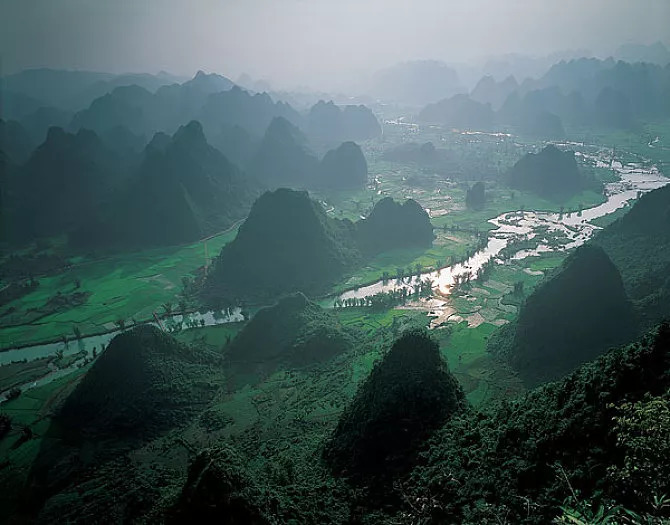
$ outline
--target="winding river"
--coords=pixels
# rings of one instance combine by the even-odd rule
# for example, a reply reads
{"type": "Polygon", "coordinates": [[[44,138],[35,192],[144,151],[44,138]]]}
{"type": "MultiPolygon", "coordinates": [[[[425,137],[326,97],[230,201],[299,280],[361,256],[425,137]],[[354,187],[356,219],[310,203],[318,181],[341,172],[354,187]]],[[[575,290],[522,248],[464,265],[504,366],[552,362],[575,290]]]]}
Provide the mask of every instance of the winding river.
{"type": "MultiPolygon", "coordinates": [[[[655,166],[645,167],[639,163],[622,164],[605,160],[609,152],[603,151],[597,155],[576,152],[577,156],[597,167],[613,169],[620,180],[605,185],[607,200],[603,204],[575,213],[562,215],[548,212],[508,212],[489,220],[496,227],[490,231],[487,245],[464,262],[421,274],[420,280],[431,279],[436,296],[447,296],[457,279],[467,274],[474,276],[488,261],[503,262],[498,257],[503,249],[516,239],[530,240],[541,234],[536,232],[550,232],[563,242],[546,243],[544,238],[538,239],[537,248],[516,251],[511,258],[518,260],[542,253],[567,250],[578,246],[589,240],[599,227],[590,222],[611,213],[625,206],[643,193],[662,187],[670,182],[655,166]]],[[[54,355],[61,350],[64,356],[74,355],[85,349],[91,356],[94,348],[99,352],[122,330],[117,330],[105,334],[86,337],[66,343],[58,342],[11,349],[0,352],[0,366],[17,361],[29,361],[54,355]]],[[[184,323],[197,326],[210,326],[244,320],[241,310],[237,308],[229,312],[211,312],[169,316],[159,322],[165,326],[184,323]]],[[[411,289],[411,277],[401,281],[391,279],[350,290],[340,295],[340,299],[361,298],[402,288],[411,289]]],[[[54,370],[39,380],[20,386],[24,390],[38,386],[71,372],[71,369],[54,370]]]]}
{"type": "MultiPolygon", "coordinates": [[[[543,227],[564,239],[564,243],[559,246],[551,246],[540,241],[537,248],[530,250],[519,250],[512,258],[517,260],[542,253],[565,250],[577,247],[590,239],[599,227],[590,222],[595,219],[609,214],[625,206],[640,195],[668,184],[670,180],[662,175],[655,165],[645,168],[640,162],[623,165],[619,162],[605,163],[601,158],[577,152],[577,155],[599,167],[613,169],[617,174],[620,180],[605,185],[606,202],[594,207],[583,210],[579,213],[564,214],[545,212],[511,212],[505,213],[489,221],[496,227],[490,231],[487,246],[462,263],[442,268],[436,271],[423,273],[418,277],[422,280],[431,279],[436,295],[448,295],[457,278],[467,275],[475,276],[490,259],[503,262],[495,259],[512,240],[521,237],[530,240],[536,237],[535,231],[543,227]]],[[[388,292],[404,288],[411,290],[411,278],[407,278],[400,282],[394,278],[347,291],[339,296],[342,301],[351,298],[361,299],[382,292],[388,292]]]]}

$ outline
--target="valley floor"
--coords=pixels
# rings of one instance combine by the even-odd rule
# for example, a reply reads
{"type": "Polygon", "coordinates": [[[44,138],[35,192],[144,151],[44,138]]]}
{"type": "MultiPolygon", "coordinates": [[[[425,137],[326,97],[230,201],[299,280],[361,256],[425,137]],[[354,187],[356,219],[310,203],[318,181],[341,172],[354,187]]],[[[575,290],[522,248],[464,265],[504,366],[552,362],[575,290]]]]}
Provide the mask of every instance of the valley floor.
{"type": "MultiPolygon", "coordinates": [[[[303,370],[278,370],[264,377],[250,377],[246,386],[221,396],[210,411],[193,425],[160,441],[166,455],[156,454],[157,444],[138,453],[138,462],[145,467],[177,471],[175,486],[184,479],[187,464],[184,443],[199,449],[224,437],[260,458],[249,467],[273,483],[290,474],[290,467],[280,472],[275,465],[305,465],[304,459],[334,426],[340,414],[402,326],[417,324],[434,327],[443,355],[473,406],[483,407],[497,400],[516,397],[525,390],[519,378],[505,365],[486,352],[486,341],[495,329],[515,317],[518,306],[548,272],[560,265],[565,253],[553,252],[493,266],[486,278],[447,296],[417,300],[381,313],[362,307],[334,308],[342,325],[353,327],[366,337],[361,349],[303,370]],[[276,449],[278,442],[293,442],[296,446],[285,450],[276,449]]],[[[210,258],[235,236],[235,229],[206,240],[191,245],[97,259],[70,258],[71,268],[48,276],[38,276],[38,288],[0,308],[0,345],[2,350],[68,337],[72,342],[52,345],[51,354],[32,361],[0,365],[0,392],[16,386],[35,383],[17,397],[2,404],[2,409],[17,425],[0,443],[3,475],[12,478],[18,492],[40,450],[50,445],[44,441],[53,406],[73,388],[97,356],[93,346],[75,342],[75,332],[86,335],[118,329],[121,323],[131,325],[171,311],[192,310],[197,306],[184,290],[206,262],[206,249],[210,258]],[[86,291],[83,302],[53,302],[53,297],[68,297],[86,291]],[[38,383],[46,374],[52,379],[38,383]],[[29,438],[21,428],[30,428],[29,438]]],[[[423,174],[419,168],[375,159],[376,144],[371,145],[370,177],[378,182],[364,191],[317,195],[332,216],[357,218],[370,210],[374,202],[383,196],[416,198],[429,211],[437,236],[431,250],[402,250],[381,254],[333,288],[334,294],[380,280],[384,273],[394,277],[399,269],[413,273],[442,267],[463,260],[479,246],[478,234],[494,227],[488,221],[502,213],[520,210],[569,211],[576,212],[603,203],[604,196],[588,190],[565,203],[554,203],[492,184],[486,188],[489,200],[484,210],[476,212],[465,209],[465,182],[437,182],[418,188],[413,182],[423,174]]],[[[447,145],[456,155],[471,156],[478,147],[502,160],[516,158],[517,151],[530,145],[486,136],[473,146],[471,137],[446,137],[431,131],[410,138],[417,141],[435,140],[447,145]]],[[[176,336],[184,342],[218,350],[236,334],[244,323],[238,322],[215,326],[183,328],[176,336]]],[[[631,137],[615,138],[637,155],[649,152],[631,137]]],[[[660,156],[649,155],[662,167],[669,157],[661,142],[655,146],[660,156]]],[[[611,182],[611,171],[594,168],[594,173],[604,182],[611,182]]],[[[661,134],[670,142],[670,129],[653,129],[661,134]]],[[[605,216],[595,223],[601,227],[615,217],[605,216]]],[[[385,140],[402,141],[408,137],[386,135],[385,140]]],[[[5,493],[1,500],[11,502],[15,494],[5,493]]],[[[329,296],[321,303],[331,308],[333,301],[329,296]]],[[[615,137],[601,136],[602,144],[615,137]]]]}

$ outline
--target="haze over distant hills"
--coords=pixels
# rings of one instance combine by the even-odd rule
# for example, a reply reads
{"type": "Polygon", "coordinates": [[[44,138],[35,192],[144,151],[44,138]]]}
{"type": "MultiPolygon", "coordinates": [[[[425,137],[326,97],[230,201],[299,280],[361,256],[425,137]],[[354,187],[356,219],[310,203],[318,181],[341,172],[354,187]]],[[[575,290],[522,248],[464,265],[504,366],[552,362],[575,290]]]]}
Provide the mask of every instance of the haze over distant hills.
{"type": "MultiPolygon", "coordinates": [[[[258,143],[274,118],[281,117],[298,126],[321,153],[346,141],[361,141],[378,136],[382,132],[376,118],[368,107],[348,103],[338,107],[331,102],[318,101],[301,113],[285,102],[273,100],[268,94],[248,92],[224,76],[200,71],[191,79],[178,83],[170,75],[123,75],[42,69],[30,70],[3,78],[1,114],[6,122],[17,121],[23,126],[30,142],[38,144],[45,140],[48,128],[58,126],[75,133],[80,129],[90,129],[108,141],[113,149],[140,151],[157,131],[173,134],[178,128],[192,120],[200,121],[210,142],[228,153],[239,164],[249,161],[251,144],[258,143]],[[44,87],[51,85],[56,89],[49,90],[44,87]]],[[[12,143],[2,149],[13,148],[12,143]]]]}
{"type": "Polygon", "coordinates": [[[462,93],[464,89],[460,83],[456,71],[440,61],[423,60],[406,62],[379,71],[374,75],[369,88],[370,93],[384,100],[412,106],[421,106],[458,93],[462,93]]]}
{"type": "MultiPolygon", "coordinates": [[[[163,86],[184,81],[184,78],[163,72],[153,75],[145,73],[116,75],[107,73],[73,70],[43,69],[28,69],[2,78],[3,91],[19,93],[46,106],[57,107],[71,111],[84,108],[94,100],[120,86],[137,85],[149,91],[154,92],[163,86]]],[[[12,107],[6,104],[4,110],[11,113],[12,107]]]]}
{"type": "Polygon", "coordinates": [[[479,524],[670,525],[670,0],[563,0],[559,2],[480,0],[135,0],[0,0],[0,524],[135,524],[318,525],[479,524]]]}
{"type": "MultiPolygon", "coordinates": [[[[7,215],[9,238],[20,244],[32,239],[64,234],[80,248],[172,244],[191,241],[223,229],[244,216],[258,191],[258,183],[242,176],[240,170],[207,142],[200,124],[194,121],[176,131],[173,137],[158,133],[141,153],[128,153],[124,156],[110,147],[93,131],[83,129],[73,134],[58,128],[50,128],[47,138],[22,166],[14,162],[13,176],[2,180],[3,193],[13,196],[4,209],[7,215]]],[[[15,158],[18,146],[8,151],[15,158]]]]}
{"type": "Polygon", "coordinates": [[[643,119],[660,119],[670,114],[670,104],[666,95],[670,90],[670,64],[663,66],[650,63],[631,63],[610,59],[580,58],[556,63],[539,78],[523,80],[520,84],[510,77],[500,82],[491,77],[483,77],[469,95],[460,94],[423,107],[418,116],[419,120],[464,129],[506,129],[509,125],[520,133],[554,139],[563,137],[567,126],[578,127],[591,123],[607,128],[635,129],[643,119]]]}
{"type": "Polygon", "coordinates": [[[624,44],[618,47],[613,56],[618,59],[628,62],[647,62],[657,64],[663,66],[670,63],[670,51],[666,45],[659,41],[649,45],[632,43],[624,44]]]}
{"type": "Polygon", "coordinates": [[[5,168],[0,182],[5,200],[3,234],[18,242],[54,234],[66,234],[80,246],[89,246],[96,237],[99,245],[125,243],[173,244],[195,239],[225,227],[243,216],[250,204],[254,188],[282,186],[360,188],[367,183],[367,164],[359,147],[354,142],[379,136],[381,128],[370,108],[358,105],[337,106],[331,102],[320,101],[303,114],[264,93],[249,93],[221,75],[198,72],[192,79],[180,83],[164,83],[173,79],[166,75],[117,76],[104,74],[50,70],[32,70],[5,78],[3,92],[5,105],[20,120],[0,120],[0,144],[5,168]],[[73,113],[67,102],[70,96],[85,101],[84,91],[94,97],[88,106],[73,113]],[[38,226],[35,211],[43,203],[56,218],[38,226]],[[60,188],[71,188],[70,195],[50,203],[57,180],[60,188]],[[76,146],[80,137],[87,137],[91,146],[76,146]],[[27,101],[25,106],[12,104],[15,96],[27,101]],[[56,89],[46,92],[43,85],[52,82],[56,89]],[[72,144],[56,137],[74,137],[72,144]],[[7,92],[7,85],[22,92],[7,92]],[[145,206],[152,199],[154,209],[145,206]],[[48,95],[43,101],[34,97],[48,95]]]}

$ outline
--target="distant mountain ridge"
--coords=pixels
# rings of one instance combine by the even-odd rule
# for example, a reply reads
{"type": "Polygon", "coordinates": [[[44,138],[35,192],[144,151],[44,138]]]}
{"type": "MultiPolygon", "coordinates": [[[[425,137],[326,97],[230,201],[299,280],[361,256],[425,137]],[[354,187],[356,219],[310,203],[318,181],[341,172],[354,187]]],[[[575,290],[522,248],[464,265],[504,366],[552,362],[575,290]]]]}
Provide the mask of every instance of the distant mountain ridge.
{"type": "Polygon", "coordinates": [[[632,43],[624,44],[618,47],[614,54],[615,57],[626,62],[647,62],[662,65],[667,65],[670,61],[670,51],[666,45],[659,41],[650,45],[636,44],[632,43]]]}
{"type": "Polygon", "coordinates": [[[170,75],[164,72],[154,75],[143,73],[114,74],[109,73],[75,70],[62,70],[46,68],[27,69],[2,78],[3,89],[21,94],[40,101],[42,105],[68,110],[77,110],[89,105],[96,98],[101,96],[119,86],[137,85],[153,92],[162,86],[181,81],[180,77],[170,75]]]}
{"type": "Polygon", "coordinates": [[[220,152],[208,144],[200,124],[195,121],[179,128],[172,137],[162,133],[157,133],[143,151],[139,151],[143,140],[122,128],[104,141],[94,131],[82,129],[74,135],[59,128],[50,128],[47,138],[22,166],[7,158],[7,171],[0,182],[5,199],[3,236],[18,246],[35,239],[63,235],[67,237],[71,246],[80,249],[115,249],[132,247],[167,245],[191,242],[224,229],[245,216],[262,185],[246,176],[220,152]]]}
{"type": "Polygon", "coordinates": [[[565,126],[595,125],[617,129],[637,129],[640,121],[653,120],[670,116],[670,105],[667,95],[670,90],[670,65],[638,62],[632,63],[611,59],[579,58],[555,63],[538,79],[526,79],[518,85],[511,77],[499,83],[491,77],[483,77],[469,95],[456,95],[425,106],[419,114],[419,120],[458,128],[483,129],[493,126],[499,129],[512,126],[522,133],[532,135],[537,133],[548,138],[561,138],[562,130],[565,126]],[[485,104],[491,104],[495,114],[484,111],[485,104]]]}
{"type": "Polygon", "coordinates": [[[402,104],[414,106],[422,106],[459,93],[463,93],[464,89],[460,83],[457,72],[446,64],[435,60],[416,60],[398,64],[376,72],[368,89],[370,93],[380,98],[402,104]]]}
{"type": "Polygon", "coordinates": [[[229,79],[215,74],[206,74],[199,70],[194,78],[181,84],[164,85],[153,92],[137,84],[120,86],[93,100],[89,107],[76,113],[70,125],[73,130],[83,127],[91,129],[101,133],[112,127],[121,125],[138,134],[152,134],[158,131],[172,133],[182,124],[198,117],[201,109],[212,94],[231,89],[234,85],[229,79]]]}

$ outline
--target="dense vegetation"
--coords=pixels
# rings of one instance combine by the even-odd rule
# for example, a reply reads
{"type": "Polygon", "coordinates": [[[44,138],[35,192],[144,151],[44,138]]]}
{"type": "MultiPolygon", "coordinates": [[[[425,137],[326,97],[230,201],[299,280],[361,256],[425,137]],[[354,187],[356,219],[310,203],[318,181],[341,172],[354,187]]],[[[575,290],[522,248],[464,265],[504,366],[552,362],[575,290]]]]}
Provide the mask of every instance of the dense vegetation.
{"type": "Polygon", "coordinates": [[[460,94],[427,106],[418,114],[418,119],[423,122],[438,123],[443,125],[448,128],[486,130],[490,129],[494,125],[495,114],[489,104],[483,104],[472,99],[466,95],[460,94]]]}
{"type": "Polygon", "coordinates": [[[268,371],[280,364],[286,367],[298,366],[326,360],[349,349],[352,344],[351,336],[341,325],[336,317],[309,300],[301,292],[283,298],[273,306],[261,309],[226,348],[225,355],[228,363],[245,369],[264,370],[268,371]]]}
{"type": "MultiPolygon", "coordinates": [[[[670,52],[659,42],[649,46],[625,45],[609,59],[504,56],[476,65],[413,60],[375,73],[361,70],[351,93],[280,91],[266,80],[242,74],[238,81],[200,71],[193,77],[33,69],[0,77],[0,493],[0,523],[182,523],[283,524],[576,523],[582,525],[670,523],[670,185],[657,190],[670,158],[670,52]]],[[[382,19],[380,26],[399,42],[416,36],[382,19]]],[[[329,46],[330,26],[313,33],[332,52],[349,40],[329,46]]],[[[364,62],[352,56],[345,67],[358,71],[364,62]]]]}
{"type": "Polygon", "coordinates": [[[263,502],[259,490],[247,476],[241,460],[232,449],[223,447],[201,451],[190,466],[187,479],[177,502],[168,513],[168,523],[180,523],[193,520],[204,523],[221,522],[232,525],[258,525],[272,523],[262,509],[263,502]]]}
{"type": "MultiPolygon", "coordinates": [[[[105,470],[128,469],[124,453],[185,424],[211,402],[220,385],[213,374],[222,363],[220,355],[183,345],[153,326],[142,325],[115,337],[104,352],[65,400],[51,421],[41,448],[33,464],[24,493],[24,499],[19,501],[21,514],[34,520],[44,505],[41,519],[48,522],[60,519],[56,516],[70,515],[70,519],[87,519],[87,512],[100,513],[100,505],[124,494],[133,486],[142,486],[142,480],[133,477],[133,473],[123,476],[124,487],[113,486],[119,475],[118,470],[109,480],[105,470]],[[81,498],[81,485],[109,484],[105,497],[99,502],[80,501],[69,509],[68,502],[81,498]]],[[[155,492],[155,488],[143,487],[145,499],[155,492]]],[[[134,504],[142,505],[142,498],[136,498],[134,504]]]]}
{"type": "Polygon", "coordinates": [[[436,434],[406,487],[409,499],[418,502],[406,511],[414,521],[423,519],[431,523],[458,522],[472,523],[493,522],[499,516],[512,523],[547,523],[561,512],[560,507],[566,502],[570,506],[590,509],[588,502],[594,501],[593,515],[597,514],[598,504],[609,508],[620,504],[637,512],[668,517],[668,508],[654,508],[654,496],[660,498],[667,493],[670,467],[667,461],[653,462],[654,448],[662,443],[654,429],[656,425],[669,425],[660,412],[643,420],[644,430],[637,436],[644,441],[640,448],[631,448],[628,442],[632,437],[627,429],[613,425],[614,418],[631,412],[628,404],[642,402],[650,396],[666,396],[670,385],[670,326],[664,325],[639,343],[614,350],[559,381],[536,389],[522,399],[504,403],[488,412],[468,413],[452,419],[436,434]],[[635,478],[625,474],[635,451],[639,454],[635,478]]]}
{"type": "Polygon", "coordinates": [[[149,245],[169,245],[192,241],[222,230],[246,215],[259,186],[275,188],[286,185],[297,187],[356,188],[366,185],[367,167],[364,156],[352,140],[364,140],[378,136],[382,130],[369,107],[319,102],[305,115],[283,102],[276,102],[266,93],[250,94],[225,77],[200,71],[193,78],[178,84],[168,75],[121,75],[45,70],[28,71],[8,77],[2,87],[8,111],[0,122],[0,148],[1,154],[0,193],[3,197],[2,239],[20,247],[35,239],[67,235],[76,250],[134,248],[149,245]],[[321,164],[311,150],[310,139],[317,148],[341,146],[326,155],[321,164]],[[54,92],[31,85],[31,81],[53,86],[54,92]]]}
{"type": "Polygon", "coordinates": [[[119,159],[107,149],[95,133],[85,130],[70,134],[59,128],[51,128],[44,143],[37,148],[15,176],[7,184],[13,198],[8,210],[12,215],[12,238],[24,239],[72,233],[96,215],[98,209],[113,190],[125,182],[126,176],[120,168],[119,159]],[[59,194],[59,198],[52,197],[59,194]]]}
{"type": "Polygon", "coordinates": [[[318,159],[310,152],[306,137],[298,128],[282,117],[276,117],[269,125],[257,152],[249,168],[250,173],[268,186],[274,188],[287,185],[295,187],[307,187],[314,184],[318,174],[318,159]]]}
{"type": "Polygon", "coordinates": [[[670,187],[666,186],[642,196],[627,214],[609,226],[594,239],[594,243],[602,246],[621,273],[627,293],[637,308],[643,325],[649,327],[670,315],[670,187]]]}
{"type": "Polygon", "coordinates": [[[114,243],[137,246],[178,244],[196,240],[224,229],[244,216],[251,202],[258,192],[256,183],[250,181],[217,150],[208,144],[199,123],[195,121],[179,128],[172,138],[158,133],[145,150],[143,159],[138,171],[128,186],[107,208],[103,208],[99,216],[100,224],[89,224],[79,230],[77,241],[86,246],[93,244],[99,235],[98,242],[114,243]],[[147,201],[152,202],[152,208],[147,207],[147,201]]]}
{"type": "Polygon", "coordinates": [[[483,104],[489,103],[495,111],[499,110],[505,102],[507,98],[518,89],[519,85],[515,77],[510,75],[501,81],[497,82],[493,76],[489,75],[484,75],[477,83],[471,92],[470,97],[474,100],[483,104]]]}
{"type": "Polygon", "coordinates": [[[427,214],[416,201],[410,199],[401,204],[388,197],[377,202],[368,217],[355,223],[329,217],[320,205],[309,198],[308,193],[284,189],[264,193],[255,203],[248,218],[241,227],[235,240],[224,247],[206,284],[204,294],[208,301],[215,303],[223,300],[273,298],[285,293],[300,291],[310,295],[321,293],[366,257],[395,248],[422,246],[430,246],[434,238],[433,229],[427,214]]]}
{"type": "Polygon", "coordinates": [[[562,266],[533,292],[522,306],[516,320],[500,329],[490,341],[489,350],[509,360],[527,384],[535,385],[542,382],[559,378],[583,363],[592,360],[610,348],[632,340],[636,333],[636,320],[633,307],[625,293],[620,274],[603,250],[596,246],[584,245],[567,257],[562,266]]]}
{"type": "Polygon", "coordinates": [[[580,172],[572,151],[562,151],[552,145],[548,145],[538,153],[528,153],[517,162],[505,175],[506,182],[510,187],[534,193],[544,198],[555,200],[564,200],[589,186],[594,181],[590,181],[580,172]]]}
{"type": "Polygon", "coordinates": [[[486,200],[485,185],[483,181],[477,181],[472,187],[467,190],[465,202],[467,207],[474,210],[480,210],[484,208],[486,204],[486,200]]]}
{"type": "Polygon", "coordinates": [[[64,404],[55,423],[80,433],[88,439],[110,440],[139,439],[150,437],[173,427],[186,419],[212,398],[217,385],[209,385],[198,381],[211,367],[220,363],[220,356],[195,350],[179,343],[155,327],[148,325],[143,325],[116,336],[64,404]]]}
{"type": "Polygon", "coordinates": [[[5,155],[15,163],[24,163],[29,157],[34,148],[34,144],[24,127],[19,122],[11,120],[7,121],[0,119],[0,143],[1,149],[5,155]]]}
{"type": "MultiPolygon", "coordinates": [[[[467,408],[460,385],[448,371],[435,342],[425,332],[410,329],[402,333],[362,383],[337,420],[296,421],[300,434],[287,433],[270,418],[270,433],[257,423],[237,438],[223,436],[234,420],[220,408],[223,400],[238,394],[238,402],[249,394],[248,386],[231,393],[229,375],[239,373],[220,365],[220,355],[186,348],[153,327],[143,326],[117,337],[67,400],[53,424],[22,495],[31,505],[20,510],[23,518],[40,514],[40,520],[86,520],[103,511],[118,519],[180,522],[187,516],[203,519],[227,519],[233,523],[312,522],[371,522],[482,523],[501,517],[512,523],[546,523],[563,512],[562,505],[582,513],[623,507],[644,515],[669,517],[659,498],[668,490],[667,437],[670,421],[666,398],[670,389],[670,328],[665,324],[635,345],[616,349],[557,382],[543,386],[516,400],[506,401],[482,411],[467,408]],[[62,417],[77,417],[77,424],[65,435],[62,417]],[[147,433],[131,434],[117,421],[130,422],[147,433]],[[145,446],[136,439],[162,435],[145,446]],[[88,410],[96,399],[99,414],[88,410]],[[83,446],[79,435],[91,439],[83,446]],[[137,401],[147,402],[146,413],[137,401]],[[185,450],[189,469],[183,468],[185,450]],[[181,426],[185,430],[164,434],[181,426]]],[[[247,345],[251,353],[284,336],[265,338],[260,319],[249,333],[241,332],[226,351],[236,346],[242,356],[247,345]]],[[[281,305],[319,325],[325,314],[299,295],[273,307],[279,317],[281,305]]],[[[269,401],[261,389],[254,390],[260,417],[269,401]]],[[[276,398],[277,410],[292,410],[293,396],[276,398]]],[[[310,384],[326,369],[306,373],[310,384]]],[[[348,386],[336,380],[330,388],[346,390],[348,386]]],[[[280,335],[282,327],[276,324],[269,332],[280,335]]],[[[340,368],[335,355],[328,366],[340,368]]]]}
{"type": "Polygon", "coordinates": [[[320,172],[322,179],[320,183],[327,187],[340,189],[359,188],[363,188],[367,184],[368,176],[368,166],[365,158],[359,146],[353,142],[344,142],[336,149],[328,151],[321,161],[320,172]]]}
{"type": "Polygon", "coordinates": [[[321,100],[310,109],[306,117],[306,131],[312,141],[320,145],[334,145],[346,141],[358,141],[378,137],[381,133],[381,127],[372,112],[364,106],[345,106],[341,108],[335,105],[332,101],[328,102],[321,100]]]}
{"type": "Polygon", "coordinates": [[[407,471],[413,463],[415,454],[432,432],[465,406],[463,393],[459,384],[449,372],[446,363],[442,360],[437,343],[424,331],[410,330],[397,339],[381,363],[376,366],[340,419],[337,427],[325,447],[324,457],[334,472],[358,483],[362,483],[378,495],[388,490],[390,482],[407,471]]]}
{"type": "Polygon", "coordinates": [[[433,229],[427,213],[416,201],[409,199],[402,204],[395,201],[389,196],[376,203],[374,208],[367,218],[356,223],[357,229],[356,233],[359,245],[364,253],[376,253],[399,247],[418,246],[430,246],[434,238],[433,229]]]}
{"type": "Polygon", "coordinates": [[[299,291],[313,293],[325,290],[325,286],[340,276],[356,262],[358,255],[352,239],[353,224],[349,221],[342,221],[328,217],[322,207],[310,199],[307,193],[284,189],[264,194],[255,202],[247,219],[241,227],[235,240],[224,247],[209,278],[205,293],[213,302],[225,298],[248,297],[276,297],[282,293],[299,291]]]}
{"type": "Polygon", "coordinates": [[[244,216],[257,192],[258,184],[248,179],[217,150],[208,144],[199,123],[195,121],[179,128],[172,138],[159,132],[136,159],[112,151],[93,131],[82,130],[75,134],[68,133],[59,128],[51,128],[44,143],[36,149],[24,166],[14,167],[12,176],[2,181],[3,193],[12,197],[5,211],[9,218],[8,236],[15,244],[20,245],[32,239],[66,235],[73,246],[81,249],[147,246],[177,244],[195,240],[221,230],[244,216]]]}

